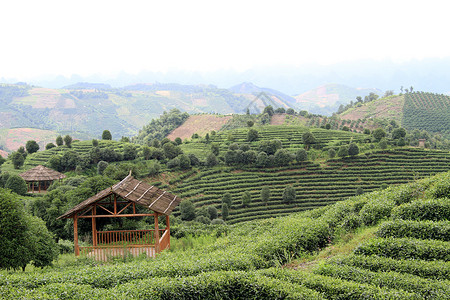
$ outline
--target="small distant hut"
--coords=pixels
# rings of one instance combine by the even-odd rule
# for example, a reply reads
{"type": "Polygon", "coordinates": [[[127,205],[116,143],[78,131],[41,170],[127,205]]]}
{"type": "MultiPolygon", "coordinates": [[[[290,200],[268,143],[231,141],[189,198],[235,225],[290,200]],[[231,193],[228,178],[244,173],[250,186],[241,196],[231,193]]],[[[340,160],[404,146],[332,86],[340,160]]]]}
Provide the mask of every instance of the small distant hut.
{"type": "Polygon", "coordinates": [[[426,140],[424,139],[419,139],[418,144],[419,142],[418,146],[422,148],[425,148],[425,144],[426,140]]]}
{"type": "Polygon", "coordinates": [[[74,222],[74,237],[75,255],[85,254],[100,260],[105,260],[110,256],[124,255],[126,253],[136,256],[144,253],[148,256],[153,256],[157,253],[170,247],[170,228],[169,215],[182,199],[168,192],[133,178],[131,172],[128,176],[118,183],[101,191],[97,194],[85,200],[58,218],[72,218],[74,222]],[[96,220],[100,218],[117,218],[120,217],[154,217],[154,229],[144,230],[120,230],[98,231],[96,220]],[[92,246],[80,247],[78,240],[78,219],[91,219],[92,225],[92,246]],[[166,228],[159,229],[159,216],[165,216],[166,228]],[[136,204],[145,207],[153,212],[143,213],[137,211],[136,204]]]}
{"type": "Polygon", "coordinates": [[[48,187],[56,180],[60,180],[66,177],[66,175],[56,171],[48,168],[41,165],[39,165],[23,173],[18,175],[26,181],[27,185],[28,192],[33,193],[39,193],[47,191],[48,187]]]}

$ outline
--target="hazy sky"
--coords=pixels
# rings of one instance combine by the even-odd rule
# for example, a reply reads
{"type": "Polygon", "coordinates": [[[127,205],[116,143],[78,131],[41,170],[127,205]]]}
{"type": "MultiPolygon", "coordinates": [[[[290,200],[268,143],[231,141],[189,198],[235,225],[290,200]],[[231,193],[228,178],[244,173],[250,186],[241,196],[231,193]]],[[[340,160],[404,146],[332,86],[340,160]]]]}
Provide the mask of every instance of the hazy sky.
{"type": "Polygon", "coordinates": [[[160,1],[41,0],[21,1],[4,1],[0,7],[0,78],[15,78],[23,80],[45,75],[65,75],[78,74],[84,76],[99,74],[114,76],[120,72],[135,73],[142,71],[168,71],[172,70],[203,71],[228,70],[243,71],[254,67],[283,65],[292,66],[308,63],[328,64],[359,59],[391,59],[395,61],[450,56],[450,40],[448,36],[448,3],[444,1],[347,1],[343,0],[317,1],[194,1],[160,1]]]}

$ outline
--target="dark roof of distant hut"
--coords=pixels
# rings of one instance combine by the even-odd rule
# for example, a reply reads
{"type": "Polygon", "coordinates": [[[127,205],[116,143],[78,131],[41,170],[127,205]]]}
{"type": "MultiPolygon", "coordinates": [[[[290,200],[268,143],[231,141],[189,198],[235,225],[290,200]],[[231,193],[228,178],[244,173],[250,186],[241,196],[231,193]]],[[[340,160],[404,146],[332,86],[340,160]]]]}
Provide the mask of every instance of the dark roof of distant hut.
{"type": "Polygon", "coordinates": [[[66,177],[67,176],[63,174],[54,170],[48,168],[41,165],[39,165],[23,173],[19,174],[24,180],[28,182],[39,181],[52,181],[62,179],[66,177]]]}
{"type": "Polygon", "coordinates": [[[127,200],[146,207],[152,211],[166,215],[169,215],[173,210],[181,201],[182,199],[166,191],[161,190],[142,181],[140,181],[132,177],[130,172],[130,174],[120,182],[99,192],[99,193],[85,200],[58,218],[70,218],[90,205],[107,197],[110,195],[115,194],[125,200],[127,200]]]}

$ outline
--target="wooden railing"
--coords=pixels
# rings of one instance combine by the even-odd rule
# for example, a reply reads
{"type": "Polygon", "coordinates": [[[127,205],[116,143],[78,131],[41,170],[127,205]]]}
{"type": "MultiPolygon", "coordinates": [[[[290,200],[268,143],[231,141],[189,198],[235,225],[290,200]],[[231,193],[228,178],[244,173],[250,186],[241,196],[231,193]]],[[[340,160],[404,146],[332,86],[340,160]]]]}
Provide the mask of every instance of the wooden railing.
{"type": "MultiPolygon", "coordinates": [[[[94,257],[95,259],[105,261],[110,257],[117,256],[122,256],[124,257],[128,255],[138,256],[144,253],[149,257],[153,257],[157,252],[155,240],[155,230],[126,230],[104,231],[98,231],[93,239],[93,246],[83,247],[79,247],[80,254],[94,257]]],[[[170,247],[170,234],[169,230],[161,229],[159,231],[160,238],[159,241],[159,252],[170,247]]]]}
{"type": "Polygon", "coordinates": [[[170,234],[169,230],[166,230],[163,234],[160,239],[159,245],[160,249],[160,251],[162,251],[169,248],[170,246],[170,234]]]}

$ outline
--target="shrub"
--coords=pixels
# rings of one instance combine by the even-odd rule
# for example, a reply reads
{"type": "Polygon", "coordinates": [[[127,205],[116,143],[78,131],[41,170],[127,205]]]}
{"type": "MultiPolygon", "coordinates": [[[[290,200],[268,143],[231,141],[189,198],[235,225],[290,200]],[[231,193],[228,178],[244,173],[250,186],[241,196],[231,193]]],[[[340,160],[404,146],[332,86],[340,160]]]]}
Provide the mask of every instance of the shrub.
{"type": "Polygon", "coordinates": [[[97,174],[102,175],[103,175],[104,170],[109,166],[108,162],[103,161],[99,161],[97,165],[97,174]]]}
{"type": "Polygon", "coordinates": [[[400,220],[396,220],[394,221],[384,222],[379,228],[376,233],[377,236],[386,238],[387,237],[396,237],[400,238],[407,237],[418,239],[432,239],[446,241],[450,241],[450,223],[447,221],[436,222],[430,221],[422,221],[400,220]]]}
{"type": "Polygon", "coordinates": [[[218,215],[218,213],[216,207],[212,206],[208,206],[208,208],[207,209],[210,220],[217,219],[218,215]]]}
{"type": "Polygon", "coordinates": [[[195,219],[196,216],[194,204],[189,200],[185,200],[181,202],[180,207],[181,219],[187,221],[189,221],[195,219]]]}
{"type": "Polygon", "coordinates": [[[434,221],[445,220],[450,220],[450,198],[440,198],[442,199],[421,200],[421,199],[395,207],[392,212],[392,218],[395,219],[418,220],[430,220],[434,221]]]}
{"type": "Polygon", "coordinates": [[[307,160],[307,153],[305,149],[299,149],[296,154],[296,159],[298,162],[302,162],[307,160]]]}
{"type": "Polygon", "coordinates": [[[289,185],[284,189],[282,197],[284,203],[289,204],[293,203],[296,199],[296,192],[292,185],[289,185]]]}
{"type": "Polygon", "coordinates": [[[27,192],[27,185],[25,181],[22,177],[12,174],[14,175],[10,175],[6,181],[5,186],[6,189],[9,189],[15,193],[21,195],[25,195],[27,192]]]}
{"type": "Polygon", "coordinates": [[[251,202],[252,201],[250,192],[247,191],[243,193],[241,199],[242,203],[242,207],[249,207],[249,206],[251,202]]]}
{"type": "Polygon", "coordinates": [[[112,140],[112,135],[110,131],[108,130],[104,130],[102,134],[102,140],[112,140]]]}

